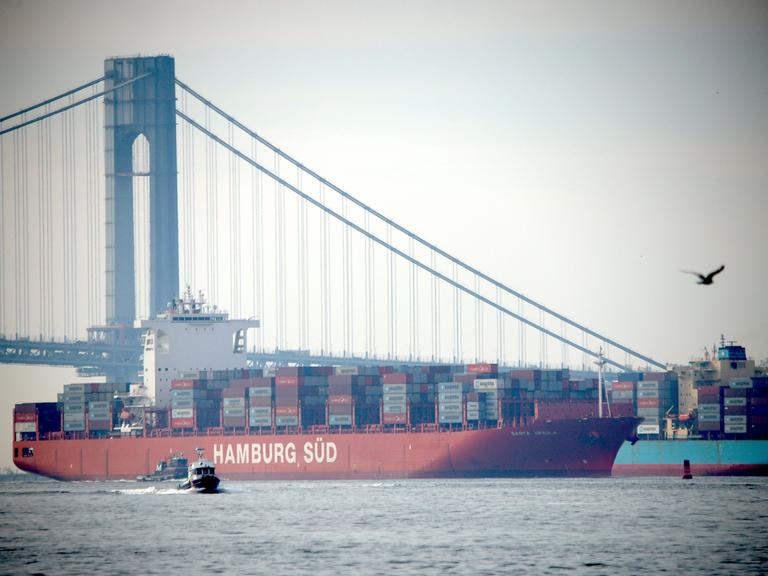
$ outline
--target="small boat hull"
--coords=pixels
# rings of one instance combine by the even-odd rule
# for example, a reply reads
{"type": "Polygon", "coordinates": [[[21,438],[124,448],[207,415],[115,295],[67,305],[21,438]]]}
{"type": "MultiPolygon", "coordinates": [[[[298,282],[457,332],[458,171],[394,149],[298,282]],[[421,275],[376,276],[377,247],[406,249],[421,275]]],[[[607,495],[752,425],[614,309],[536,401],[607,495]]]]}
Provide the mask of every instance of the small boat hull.
{"type": "Polygon", "coordinates": [[[180,490],[194,490],[201,493],[214,493],[218,491],[220,481],[218,477],[212,475],[208,475],[187,480],[178,486],[180,490]]]}

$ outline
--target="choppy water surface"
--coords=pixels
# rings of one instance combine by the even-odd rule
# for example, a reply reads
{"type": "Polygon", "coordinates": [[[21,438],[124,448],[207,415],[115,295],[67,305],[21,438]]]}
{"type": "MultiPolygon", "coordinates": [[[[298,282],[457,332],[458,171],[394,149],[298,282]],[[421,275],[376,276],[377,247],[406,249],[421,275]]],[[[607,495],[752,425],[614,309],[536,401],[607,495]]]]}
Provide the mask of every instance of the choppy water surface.
{"type": "Polygon", "coordinates": [[[676,478],[622,479],[467,480],[372,482],[223,482],[226,492],[212,496],[178,492],[173,484],[24,482],[0,482],[0,572],[12,574],[312,574],[594,574],[627,575],[667,573],[686,574],[759,574],[768,572],[768,478],[697,478],[689,483],[676,478]]]}

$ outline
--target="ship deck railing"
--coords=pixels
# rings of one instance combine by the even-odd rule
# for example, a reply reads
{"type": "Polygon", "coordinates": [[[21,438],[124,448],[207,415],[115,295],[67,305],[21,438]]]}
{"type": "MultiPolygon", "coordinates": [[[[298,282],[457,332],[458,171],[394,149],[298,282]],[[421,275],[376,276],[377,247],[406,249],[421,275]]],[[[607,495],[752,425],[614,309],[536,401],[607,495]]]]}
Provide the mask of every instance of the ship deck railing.
{"type": "Polygon", "coordinates": [[[133,430],[129,433],[114,431],[107,436],[102,432],[51,432],[38,434],[35,440],[80,440],[102,438],[114,439],[143,437],[150,438],[189,437],[256,436],[267,436],[337,434],[377,434],[432,433],[436,432],[447,433],[499,428],[527,426],[533,419],[521,421],[511,421],[507,423],[503,420],[495,422],[466,422],[458,424],[421,423],[415,424],[372,424],[357,426],[332,426],[328,425],[255,427],[251,428],[209,427],[201,430],[187,429],[171,429],[163,428],[140,430],[133,430]]]}

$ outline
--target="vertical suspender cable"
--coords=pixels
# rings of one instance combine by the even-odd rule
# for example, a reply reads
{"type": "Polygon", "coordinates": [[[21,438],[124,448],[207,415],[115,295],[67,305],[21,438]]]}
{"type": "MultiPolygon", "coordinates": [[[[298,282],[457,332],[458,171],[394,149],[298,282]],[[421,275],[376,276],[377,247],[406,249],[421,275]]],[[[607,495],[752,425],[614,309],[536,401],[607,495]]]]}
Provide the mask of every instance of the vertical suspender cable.
{"type": "Polygon", "coordinates": [[[37,264],[39,269],[38,282],[37,286],[40,317],[39,326],[39,333],[41,342],[45,331],[45,316],[46,312],[44,302],[45,292],[44,288],[45,282],[44,276],[46,263],[45,254],[45,236],[44,199],[44,181],[45,177],[44,172],[43,129],[42,123],[37,123],[37,155],[38,161],[37,178],[38,206],[37,223],[39,235],[38,247],[37,264]]]}
{"type": "MultiPolygon", "coordinates": [[[[506,347],[505,338],[505,327],[504,323],[505,319],[500,310],[497,313],[497,355],[498,363],[502,366],[506,364],[505,351],[506,347]]],[[[496,301],[499,306],[503,306],[502,300],[502,296],[500,288],[496,286],[496,301]]]]}
{"type": "MultiPolygon", "coordinates": [[[[241,290],[240,275],[240,237],[239,214],[239,181],[237,160],[233,154],[229,154],[229,183],[230,193],[229,197],[230,205],[230,237],[231,241],[230,248],[230,288],[232,312],[234,318],[241,317],[240,300],[239,295],[241,290]]],[[[234,128],[231,122],[228,122],[228,132],[230,145],[234,147],[234,128]]]]}
{"type": "MultiPolygon", "coordinates": [[[[52,148],[51,122],[46,122],[43,127],[46,133],[45,140],[45,165],[44,172],[46,179],[46,218],[45,233],[46,243],[45,292],[44,305],[47,309],[46,320],[46,335],[51,339],[55,332],[53,319],[54,311],[54,254],[53,201],[52,148]]],[[[48,105],[45,110],[48,112],[48,105]]]]}
{"type": "MultiPolygon", "coordinates": [[[[13,154],[12,158],[13,176],[12,186],[13,188],[13,205],[14,223],[11,228],[14,248],[14,265],[13,269],[17,271],[21,267],[20,256],[18,225],[20,221],[19,206],[19,151],[18,134],[14,133],[12,138],[13,154]]],[[[20,305],[21,299],[19,298],[20,286],[20,274],[16,273],[14,275],[14,292],[13,290],[15,304],[14,311],[14,327],[15,337],[18,338],[20,334],[20,305]]]]}
{"type": "MultiPolygon", "coordinates": [[[[343,248],[342,260],[343,268],[343,321],[344,319],[343,329],[344,355],[350,354],[350,338],[349,329],[351,320],[350,317],[350,302],[351,296],[350,292],[349,265],[349,227],[343,226],[342,234],[343,248]]],[[[347,203],[346,198],[342,198],[342,214],[347,219],[347,203]]]]}
{"type": "MultiPolygon", "coordinates": [[[[482,303],[476,299],[475,302],[475,356],[476,362],[480,362],[483,358],[483,338],[484,328],[482,303]]],[[[476,274],[474,277],[474,289],[477,294],[480,289],[479,284],[479,278],[476,274]]]]}
{"type": "MultiPolygon", "coordinates": [[[[367,354],[375,357],[376,353],[375,348],[375,280],[374,271],[375,267],[374,258],[374,247],[371,238],[366,238],[366,332],[367,336],[365,349],[367,354]]],[[[368,212],[365,212],[365,227],[370,233],[370,216],[368,212]]]]}
{"type": "MultiPolygon", "coordinates": [[[[547,348],[546,336],[542,331],[540,334],[540,366],[545,369],[548,365],[547,348]]],[[[546,319],[542,310],[540,308],[539,313],[539,326],[545,326],[546,319]]]]}
{"type": "MultiPolygon", "coordinates": [[[[5,173],[4,168],[5,164],[3,139],[0,135],[0,270],[7,270],[6,266],[5,217],[6,212],[5,205],[5,173]]],[[[5,335],[5,326],[6,296],[5,279],[8,274],[3,274],[0,278],[0,335],[5,335]]],[[[0,121],[0,130],[2,130],[2,121],[0,121]]]]}
{"type": "MultiPolygon", "coordinates": [[[[526,366],[526,353],[527,349],[526,342],[526,334],[525,330],[526,328],[523,322],[518,322],[519,326],[519,365],[522,367],[526,366]]],[[[518,315],[522,317],[523,315],[523,303],[522,299],[518,297],[518,315]]]]}
{"type": "Polygon", "coordinates": [[[23,264],[21,273],[23,283],[22,294],[24,299],[22,305],[22,320],[23,332],[25,336],[29,337],[29,319],[30,297],[29,299],[30,271],[29,247],[30,239],[29,228],[28,224],[29,220],[29,198],[30,192],[29,188],[28,159],[29,155],[28,146],[28,137],[29,131],[25,129],[21,133],[22,149],[22,187],[21,192],[22,220],[23,234],[21,234],[22,244],[22,258],[23,264]]]}
{"type": "MultiPolygon", "coordinates": [[[[298,268],[299,282],[299,347],[302,351],[308,349],[308,332],[309,328],[308,319],[307,256],[307,240],[306,203],[304,199],[297,196],[298,230],[298,240],[299,264],[298,268]]],[[[297,167],[297,187],[303,190],[302,175],[302,171],[297,167]]]]}
{"type": "MultiPolygon", "coordinates": [[[[457,363],[461,361],[462,357],[462,349],[461,342],[462,338],[461,327],[461,294],[458,289],[458,287],[454,287],[454,362],[457,363]]],[[[458,271],[456,263],[453,263],[453,280],[458,283],[458,271]]]]}
{"type": "MultiPolygon", "coordinates": [[[[561,368],[566,369],[568,366],[568,351],[567,347],[564,342],[561,342],[561,368]]],[[[566,327],[565,322],[561,320],[561,327],[560,334],[563,339],[566,335],[566,327]]]]}
{"type": "MultiPolygon", "coordinates": [[[[320,278],[321,282],[320,289],[321,329],[321,339],[320,348],[323,355],[327,353],[327,337],[328,325],[327,308],[326,304],[328,296],[327,283],[327,274],[326,235],[327,213],[322,211],[320,225],[320,278]]],[[[325,188],[323,184],[319,182],[319,195],[321,203],[325,204],[325,188]]]]}
{"type": "MultiPolygon", "coordinates": [[[[388,318],[388,330],[389,344],[388,357],[391,359],[397,357],[396,312],[396,289],[397,285],[396,278],[396,263],[394,258],[394,254],[390,251],[388,255],[389,259],[388,274],[388,289],[389,295],[388,318]]],[[[387,243],[391,245],[392,239],[392,232],[391,227],[388,223],[387,228],[387,243]]]]}

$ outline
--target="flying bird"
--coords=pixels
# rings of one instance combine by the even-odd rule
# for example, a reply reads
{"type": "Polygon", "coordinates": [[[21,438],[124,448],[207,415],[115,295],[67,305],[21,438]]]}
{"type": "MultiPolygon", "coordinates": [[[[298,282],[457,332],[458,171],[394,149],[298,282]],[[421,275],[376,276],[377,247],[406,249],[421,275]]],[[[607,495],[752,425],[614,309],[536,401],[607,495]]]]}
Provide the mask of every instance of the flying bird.
{"type": "Polygon", "coordinates": [[[721,264],[721,267],[713,271],[706,275],[701,274],[697,272],[684,270],[680,272],[692,274],[699,278],[698,284],[705,285],[709,285],[713,284],[713,280],[714,276],[718,274],[724,270],[725,266],[721,264]]]}

